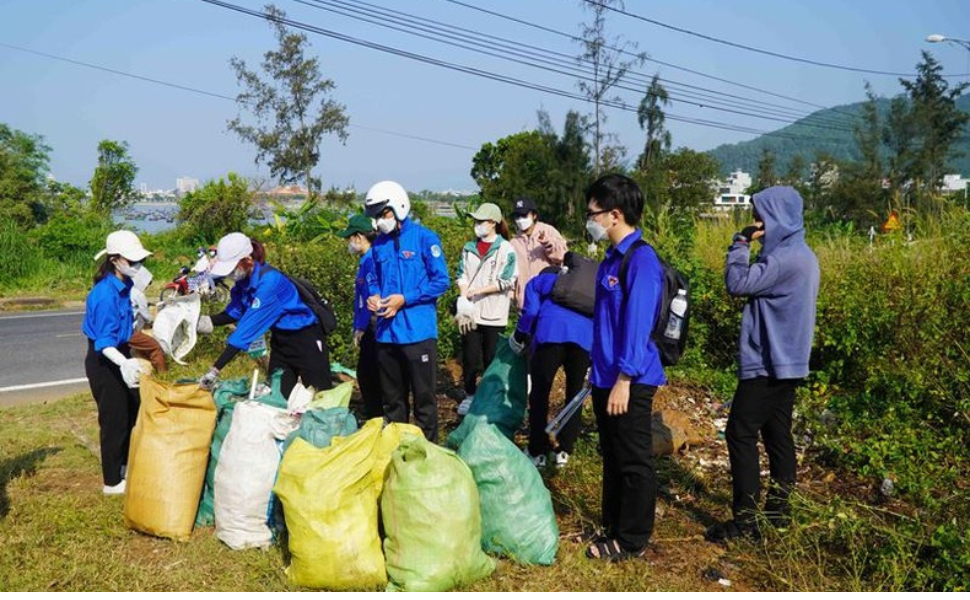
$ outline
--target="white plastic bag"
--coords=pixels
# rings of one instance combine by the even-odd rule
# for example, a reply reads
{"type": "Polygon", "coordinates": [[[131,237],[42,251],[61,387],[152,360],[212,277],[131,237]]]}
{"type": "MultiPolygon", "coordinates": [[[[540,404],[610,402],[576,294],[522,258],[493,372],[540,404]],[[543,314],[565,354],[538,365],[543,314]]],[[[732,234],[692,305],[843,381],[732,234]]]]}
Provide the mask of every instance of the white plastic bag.
{"type": "Polygon", "coordinates": [[[154,336],[165,353],[170,356],[179,364],[187,364],[182,360],[194,347],[197,340],[197,326],[201,310],[201,302],[198,294],[192,294],[178,297],[167,303],[165,307],[156,314],[152,329],[154,336]]]}

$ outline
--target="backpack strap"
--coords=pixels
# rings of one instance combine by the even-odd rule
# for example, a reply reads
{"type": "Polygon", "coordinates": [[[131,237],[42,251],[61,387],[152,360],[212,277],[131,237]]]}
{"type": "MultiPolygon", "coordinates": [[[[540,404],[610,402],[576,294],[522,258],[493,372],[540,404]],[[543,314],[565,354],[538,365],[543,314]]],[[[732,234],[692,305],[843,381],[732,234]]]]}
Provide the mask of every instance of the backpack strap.
{"type": "MultiPolygon", "coordinates": [[[[644,246],[650,246],[646,241],[641,238],[634,241],[628,249],[622,259],[618,276],[623,296],[621,303],[621,313],[625,313],[625,307],[629,294],[626,285],[627,274],[634,251],[644,246]]],[[[651,328],[651,332],[656,328],[656,324],[660,317],[661,310],[658,310],[655,318],[655,322],[651,328]]],[[[661,264],[662,269],[664,264],[657,254],[657,257],[661,264]]],[[[663,302],[663,290],[661,290],[661,296],[660,301],[663,302]]]]}

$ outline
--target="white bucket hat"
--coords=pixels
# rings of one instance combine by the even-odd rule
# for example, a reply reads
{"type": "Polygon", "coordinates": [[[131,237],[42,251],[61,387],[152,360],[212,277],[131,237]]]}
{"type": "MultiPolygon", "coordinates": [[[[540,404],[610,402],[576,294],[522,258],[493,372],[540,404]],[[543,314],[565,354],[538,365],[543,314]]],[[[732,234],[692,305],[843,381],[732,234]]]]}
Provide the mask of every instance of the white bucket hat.
{"type": "Polygon", "coordinates": [[[213,277],[224,277],[229,275],[235,268],[239,261],[253,253],[253,246],[251,240],[242,233],[236,232],[228,234],[220,239],[217,246],[216,262],[212,267],[210,272],[213,277]]]}
{"type": "Polygon", "coordinates": [[[130,231],[124,230],[120,230],[111,233],[107,236],[106,243],[106,248],[102,250],[95,255],[94,260],[98,260],[106,255],[119,255],[132,263],[142,261],[152,254],[143,247],[137,235],[130,231]]]}

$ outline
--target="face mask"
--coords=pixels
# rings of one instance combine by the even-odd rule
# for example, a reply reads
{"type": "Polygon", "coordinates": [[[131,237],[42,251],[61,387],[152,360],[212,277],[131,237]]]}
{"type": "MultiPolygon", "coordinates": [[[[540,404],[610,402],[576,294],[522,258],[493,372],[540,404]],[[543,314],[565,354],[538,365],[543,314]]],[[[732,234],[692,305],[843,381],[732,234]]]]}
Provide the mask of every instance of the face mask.
{"type": "Polygon", "coordinates": [[[234,270],[232,274],[232,278],[234,281],[238,281],[248,276],[246,270],[241,267],[237,265],[234,270]]]}
{"type": "Polygon", "coordinates": [[[140,263],[131,264],[125,258],[120,258],[114,263],[119,273],[133,280],[142,266],[140,263]]]}
{"type": "Polygon", "coordinates": [[[488,224],[484,223],[479,223],[474,226],[474,230],[475,234],[478,238],[483,238],[489,236],[492,232],[492,228],[488,224]]]}
{"type": "Polygon", "coordinates": [[[348,244],[348,252],[353,255],[361,253],[361,249],[360,244],[354,241],[350,241],[348,244]]]}
{"type": "Polygon", "coordinates": [[[516,218],[515,221],[517,227],[520,232],[523,232],[529,229],[534,223],[533,219],[527,216],[527,217],[516,218]]]}
{"type": "Polygon", "coordinates": [[[390,217],[388,218],[384,218],[378,219],[376,223],[377,227],[382,233],[387,234],[391,233],[396,227],[397,223],[396,218],[390,217]]]}
{"type": "Polygon", "coordinates": [[[594,242],[598,242],[607,238],[607,230],[604,226],[589,218],[586,223],[586,230],[594,242]]]}
{"type": "Polygon", "coordinates": [[[152,273],[146,268],[142,267],[136,270],[138,271],[132,276],[133,287],[144,292],[150,284],[153,278],[152,273]]]}

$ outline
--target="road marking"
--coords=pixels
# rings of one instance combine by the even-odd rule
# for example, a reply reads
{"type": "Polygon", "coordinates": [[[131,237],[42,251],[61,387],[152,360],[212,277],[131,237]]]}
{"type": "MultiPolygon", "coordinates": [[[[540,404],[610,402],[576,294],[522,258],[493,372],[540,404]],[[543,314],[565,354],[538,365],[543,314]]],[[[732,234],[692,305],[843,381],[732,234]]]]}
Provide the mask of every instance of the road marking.
{"type": "Polygon", "coordinates": [[[0,388],[0,394],[8,392],[21,391],[40,388],[60,386],[81,383],[85,383],[89,380],[85,376],[85,378],[68,379],[64,380],[31,384],[13,386],[0,388]]]}
{"type": "Polygon", "coordinates": [[[76,312],[46,313],[35,313],[21,314],[6,316],[0,316],[0,320],[26,319],[29,318],[54,317],[73,316],[86,314],[83,310],[76,312]]]}
{"type": "Polygon", "coordinates": [[[58,338],[64,338],[81,337],[84,335],[80,333],[72,333],[70,334],[57,334],[53,337],[58,338]]]}

